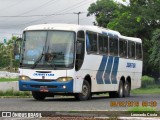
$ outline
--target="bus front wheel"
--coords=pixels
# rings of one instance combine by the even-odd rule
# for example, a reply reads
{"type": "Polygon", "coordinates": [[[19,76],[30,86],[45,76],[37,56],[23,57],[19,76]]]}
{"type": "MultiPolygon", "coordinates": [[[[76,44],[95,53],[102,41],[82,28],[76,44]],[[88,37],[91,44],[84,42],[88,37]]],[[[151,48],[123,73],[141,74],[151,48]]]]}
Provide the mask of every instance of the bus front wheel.
{"type": "Polygon", "coordinates": [[[32,91],[32,95],[34,99],[39,100],[44,100],[46,96],[46,94],[45,93],[32,91]]]}
{"type": "Polygon", "coordinates": [[[90,85],[88,81],[84,80],[82,87],[82,92],[75,95],[75,97],[77,100],[81,100],[82,101],[90,99],[91,95],[91,89],[90,85]]]}

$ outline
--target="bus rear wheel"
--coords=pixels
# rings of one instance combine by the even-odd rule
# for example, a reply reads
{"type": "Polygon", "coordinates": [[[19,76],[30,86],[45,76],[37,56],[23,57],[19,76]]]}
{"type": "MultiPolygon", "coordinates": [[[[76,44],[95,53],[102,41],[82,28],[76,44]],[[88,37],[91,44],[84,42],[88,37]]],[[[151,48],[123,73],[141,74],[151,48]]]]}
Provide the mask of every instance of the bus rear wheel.
{"type": "Polygon", "coordinates": [[[123,80],[120,80],[119,87],[117,94],[117,97],[122,98],[124,95],[124,85],[122,81],[123,80]]]}
{"type": "Polygon", "coordinates": [[[88,81],[84,80],[82,87],[82,93],[79,93],[75,95],[75,98],[78,100],[82,101],[87,100],[91,98],[91,89],[90,85],[88,81]]]}
{"type": "Polygon", "coordinates": [[[109,92],[109,96],[112,98],[122,98],[124,95],[124,85],[122,81],[123,80],[120,80],[119,85],[118,91],[111,91],[109,92]]]}
{"type": "Polygon", "coordinates": [[[125,97],[129,97],[130,95],[131,86],[129,82],[127,80],[124,85],[124,95],[125,97]]]}
{"type": "Polygon", "coordinates": [[[45,93],[32,91],[32,95],[35,100],[39,100],[40,101],[45,99],[46,95],[45,93]]]}

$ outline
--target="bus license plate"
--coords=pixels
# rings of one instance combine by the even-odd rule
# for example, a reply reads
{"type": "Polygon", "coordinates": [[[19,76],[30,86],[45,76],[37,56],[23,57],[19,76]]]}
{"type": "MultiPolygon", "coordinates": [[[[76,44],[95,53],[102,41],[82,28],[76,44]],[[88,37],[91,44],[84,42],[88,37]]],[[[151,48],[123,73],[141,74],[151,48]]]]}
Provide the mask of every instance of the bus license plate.
{"type": "Polygon", "coordinates": [[[40,86],[40,92],[48,92],[48,90],[47,86],[40,86]]]}

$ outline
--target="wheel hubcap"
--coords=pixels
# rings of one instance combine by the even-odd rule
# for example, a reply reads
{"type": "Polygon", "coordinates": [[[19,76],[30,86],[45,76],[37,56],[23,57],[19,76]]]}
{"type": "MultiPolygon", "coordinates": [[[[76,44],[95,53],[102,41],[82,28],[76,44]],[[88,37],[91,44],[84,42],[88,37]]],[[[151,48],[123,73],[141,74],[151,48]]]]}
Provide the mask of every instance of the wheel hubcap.
{"type": "Polygon", "coordinates": [[[123,95],[123,87],[121,85],[120,90],[120,97],[124,96],[123,95]]]}
{"type": "Polygon", "coordinates": [[[128,96],[128,85],[126,83],[125,88],[125,92],[128,96]]]}
{"type": "Polygon", "coordinates": [[[88,87],[85,85],[83,85],[82,92],[83,96],[87,96],[88,92],[88,87]]]}

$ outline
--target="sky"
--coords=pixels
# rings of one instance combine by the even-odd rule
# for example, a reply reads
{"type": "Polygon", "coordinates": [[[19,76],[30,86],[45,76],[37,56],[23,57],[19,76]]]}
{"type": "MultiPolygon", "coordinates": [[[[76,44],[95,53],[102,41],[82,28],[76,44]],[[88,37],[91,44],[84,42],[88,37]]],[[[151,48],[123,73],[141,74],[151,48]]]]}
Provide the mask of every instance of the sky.
{"type": "MultiPolygon", "coordinates": [[[[3,42],[4,39],[10,39],[12,35],[17,36],[18,36],[23,33],[22,32],[25,27],[36,24],[51,23],[62,23],[77,24],[78,20],[78,15],[73,13],[76,13],[81,12],[79,20],[81,25],[92,25],[95,20],[94,16],[87,17],[87,10],[91,3],[93,3],[97,1],[98,0],[0,0],[0,42],[3,42]]],[[[122,0],[118,0],[116,1],[120,1],[122,0]]]]}

